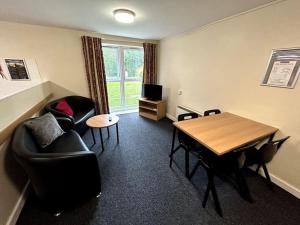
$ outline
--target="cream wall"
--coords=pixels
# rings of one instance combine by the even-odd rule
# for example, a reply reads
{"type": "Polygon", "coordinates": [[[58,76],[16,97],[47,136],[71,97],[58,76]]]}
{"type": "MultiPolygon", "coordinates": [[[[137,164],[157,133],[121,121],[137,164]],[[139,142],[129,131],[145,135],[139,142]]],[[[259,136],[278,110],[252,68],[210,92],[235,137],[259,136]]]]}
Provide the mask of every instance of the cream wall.
{"type": "MultiPolygon", "coordinates": [[[[13,224],[14,218],[12,213],[17,212],[19,204],[23,203],[21,194],[24,189],[25,185],[27,181],[27,178],[23,171],[16,162],[13,157],[11,152],[8,147],[9,139],[0,145],[0,224],[13,224]]],[[[0,135],[4,135],[1,132],[5,128],[19,117],[25,112],[47,97],[51,93],[49,81],[44,83],[36,86],[8,97],[0,100],[0,135]]]]}
{"type": "Polygon", "coordinates": [[[259,86],[266,69],[272,48],[300,47],[300,15],[299,11],[300,1],[296,0],[289,0],[280,2],[220,21],[210,25],[176,36],[164,39],[160,44],[160,82],[164,87],[165,94],[168,100],[168,112],[171,116],[175,116],[176,105],[180,104],[185,105],[200,111],[207,109],[216,108],[238,114],[280,128],[277,138],[291,134],[292,138],[284,146],[268,166],[271,173],[276,177],[287,183],[290,188],[300,190],[300,106],[300,80],[294,89],[275,88],[259,86]],[[179,89],[183,91],[182,96],[177,94],[179,89]]]}
{"type": "Polygon", "coordinates": [[[80,46],[80,37],[82,32],[77,31],[29,25],[1,22],[0,27],[1,32],[0,39],[1,56],[13,58],[31,58],[35,60],[40,74],[43,80],[50,80],[54,83],[57,84],[66,89],[82,95],[88,95],[88,90],[85,82],[82,54],[80,46]]]}
{"type": "Polygon", "coordinates": [[[35,60],[40,74],[43,80],[50,80],[53,84],[53,90],[56,98],[57,97],[68,94],[76,94],[86,96],[88,96],[88,86],[87,86],[81,40],[81,36],[85,35],[101,37],[103,42],[113,43],[116,44],[121,43],[127,45],[131,44],[140,45],[145,41],[156,42],[156,41],[135,39],[105,35],[101,34],[76,30],[58,28],[41,26],[21,24],[4,22],[0,22],[0,48],[1,50],[0,57],[15,58],[29,58],[35,60]]]}

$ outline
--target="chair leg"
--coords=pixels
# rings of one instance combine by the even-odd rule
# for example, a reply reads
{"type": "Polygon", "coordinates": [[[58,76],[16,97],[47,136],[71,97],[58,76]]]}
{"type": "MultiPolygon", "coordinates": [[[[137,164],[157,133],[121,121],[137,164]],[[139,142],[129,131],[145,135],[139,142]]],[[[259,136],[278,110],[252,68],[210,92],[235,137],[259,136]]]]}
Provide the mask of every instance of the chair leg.
{"type": "MultiPolygon", "coordinates": [[[[174,125],[172,139],[171,151],[169,157],[170,157],[170,161],[169,166],[172,167],[173,155],[175,152],[174,148],[175,140],[176,130],[177,130],[175,126],[174,125]]],[[[178,150],[177,148],[179,147],[175,148],[178,150]]]]}
{"type": "Polygon", "coordinates": [[[191,179],[194,175],[196,171],[201,164],[199,161],[198,161],[191,173],[188,178],[191,179]]]}
{"type": "Polygon", "coordinates": [[[222,209],[221,208],[217,193],[214,182],[214,173],[211,171],[207,171],[208,177],[208,183],[204,198],[203,202],[202,203],[202,207],[205,208],[208,198],[210,190],[211,192],[212,190],[212,194],[215,206],[216,212],[220,215],[218,216],[223,217],[222,209]]]}
{"type": "Polygon", "coordinates": [[[185,174],[188,179],[189,177],[189,149],[185,149],[185,174]]]}
{"type": "Polygon", "coordinates": [[[173,157],[174,153],[175,153],[183,146],[180,145],[173,150],[171,150],[171,152],[169,156],[170,157],[170,161],[169,166],[172,167],[173,157]]]}
{"type": "Polygon", "coordinates": [[[257,175],[261,166],[259,163],[258,165],[255,172],[256,172],[257,175]]]}
{"type": "Polygon", "coordinates": [[[221,208],[217,193],[215,187],[213,180],[212,181],[211,188],[214,201],[216,210],[218,214],[222,217],[223,217],[222,209],[221,208]]]}
{"type": "Polygon", "coordinates": [[[239,186],[241,196],[246,200],[251,203],[253,202],[253,200],[250,193],[249,188],[243,173],[241,168],[238,168],[237,166],[235,173],[237,177],[237,181],[239,186]]]}
{"type": "Polygon", "coordinates": [[[267,168],[265,164],[262,165],[262,166],[265,174],[267,183],[271,190],[273,190],[273,186],[268,172],[267,168]]]}
{"type": "Polygon", "coordinates": [[[207,186],[204,197],[202,204],[202,207],[205,208],[208,198],[210,190],[210,183],[209,180],[207,186]]]}
{"type": "Polygon", "coordinates": [[[239,173],[235,172],[236,180],[237,180],[238,190],[241,196],[243,197],[243,187],[240,177],[239,173]]]}

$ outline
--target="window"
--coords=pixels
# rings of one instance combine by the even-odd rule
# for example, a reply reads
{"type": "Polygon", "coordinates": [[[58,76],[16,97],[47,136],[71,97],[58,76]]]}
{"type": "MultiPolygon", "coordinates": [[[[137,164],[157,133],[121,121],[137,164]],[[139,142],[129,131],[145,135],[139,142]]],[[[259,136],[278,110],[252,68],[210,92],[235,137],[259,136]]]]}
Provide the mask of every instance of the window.
{"type": "Polygon", "coordinates": [[[143,69],[144,57],[143,52],[143,48],[137,47],[129,47],[110,45],[106,45],[108,46],[103,46],[103,51],[108,93],[109,104],[111,111],[118,111],[134,109],[138,108],[138,100],[141,95],[143,69]]]}

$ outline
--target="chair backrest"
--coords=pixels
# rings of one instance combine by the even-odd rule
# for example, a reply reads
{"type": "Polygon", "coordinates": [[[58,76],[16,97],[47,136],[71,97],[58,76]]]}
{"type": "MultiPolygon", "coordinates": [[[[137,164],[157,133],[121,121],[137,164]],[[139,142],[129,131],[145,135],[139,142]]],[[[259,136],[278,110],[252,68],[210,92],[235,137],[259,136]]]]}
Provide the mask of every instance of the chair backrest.
{"type": "Polygon", "coordinates": [[[249,149],[253,148],[261,142],[262,141],[257,141],[253,142],[249,144],[243,146],[233,151],[236,152],[244,152],[248,150],[249,149]]]}
{"type": "Polygon", "coordinates": [[[18,126],[14,131],[10,145],[12,150],[15,154],[18,157],[25,158],[29,157],[33,154],[39,153],[40,152],[40,148],[38,144],[36,142],[30,131],[25,125],[24,123],[29,120],[27,120],[18,125],[18,126]]]}
{"type": "Polygon", "coordinates": [[[267,163],[271,161],[272,160],[274,156],[282,145],[290,136],[288,136],[279,140],[271,141],[261,146],[262,147],[258,150],[261,151],[261,159],[260,159],[263,163],[267,163]]]}
{"type": "Polygon", "coordinates": [[[199,117],[197,113],[184,113],[186,114],[182,114],[178,115],[178,121],[181,121],[191,119],[198,118],[199,117]]]}
{"type": "MultiPolygon", "coordinates": [[[[178,133],[178,139],[180,143],[186,145],[190,145],[188,144],[194,142],[194,139],[193,139],[187,135],[183,132],[179,130],[178,133]]],[[[194,119],[199,117],[197,113],[184,113],[186,114],[182,114],[178,115],[178,121],[188,120],[190,119],[194,119]]]]}
{"type": "Polygon", "coordinates": [[[231,171],[238,167],[238,168],[242,168],[245,162],[245,157],[243,153],[244,153],[253,148],[258,144],[260,143],[260,141],[257,141],[250,143],[236,149],[221,156],[215,156],[215,161],[211,160],[214,167],[218,169],[221,173],[231,171]]]}
{"type": "MultiPolygon", "coordinates": [[[[44,108],[44,111],[47,112],[52,112],[54,115],[57,110],[55,108],[58,102],[62,100],[66,100],[69,105],[70,105],[74,112],[75,115],[76,113],[77,112],[88,111],[96,107],[92,99],[81,96],[64,96],[66,97],[59,98],[52,101],[48,103],[47,104],[44,108]]],[[[61,115],[55,115],[58,116],[63,116],[61,115]]]]}
{"type": "Polygon", "coordinates": [[[208,116],[212,114],[219,114],[222,112],[218,109],[211,109],[213,110],[208,110],[204,112],[204,116],[208,116]]]}

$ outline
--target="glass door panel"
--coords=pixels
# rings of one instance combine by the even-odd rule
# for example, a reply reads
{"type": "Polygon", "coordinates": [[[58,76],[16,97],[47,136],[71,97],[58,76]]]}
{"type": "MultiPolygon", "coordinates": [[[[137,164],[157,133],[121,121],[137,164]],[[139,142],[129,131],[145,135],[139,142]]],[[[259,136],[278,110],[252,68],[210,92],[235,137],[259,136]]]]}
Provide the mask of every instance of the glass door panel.
{"type": "Polygon", "coordinates": [[[124,61],[125,83],[124,87],[125,95],[125,107],[128,109],[137,108],[138,106],[138,99],[139,99],[141,95],[142,81],[143,71],[144,57],[142,49],[138,48],[125,48],[124,51],[124,61]]]}
{"type": "Polygon", "coordinates": [[[138,106],[138,100],[141,96],[142,82],[140,81],[125,81],[125,105],[127,109],[131,109],[139,107],[138,106]]]}
{"type": "Polygon", "coordinates": [[[122,101],[120,81],[121,80],[119,71],[119,52],[117,47],[111,47],[105,46],[107,47],[103,47],[104,62],[106,75],[107,87],[109,102],[109,106],[111,111],[121,110],[122,108],[122,101]]]}
{"type": "Polygon", "coordinates": [[[110,111],[117,111],[122,110],[123,106],[122,105],[122,100],[120,89],[120,82],[116,81],[114,82],[107,82],[107,90],[108,94],[109,102],[110,111]]]}

